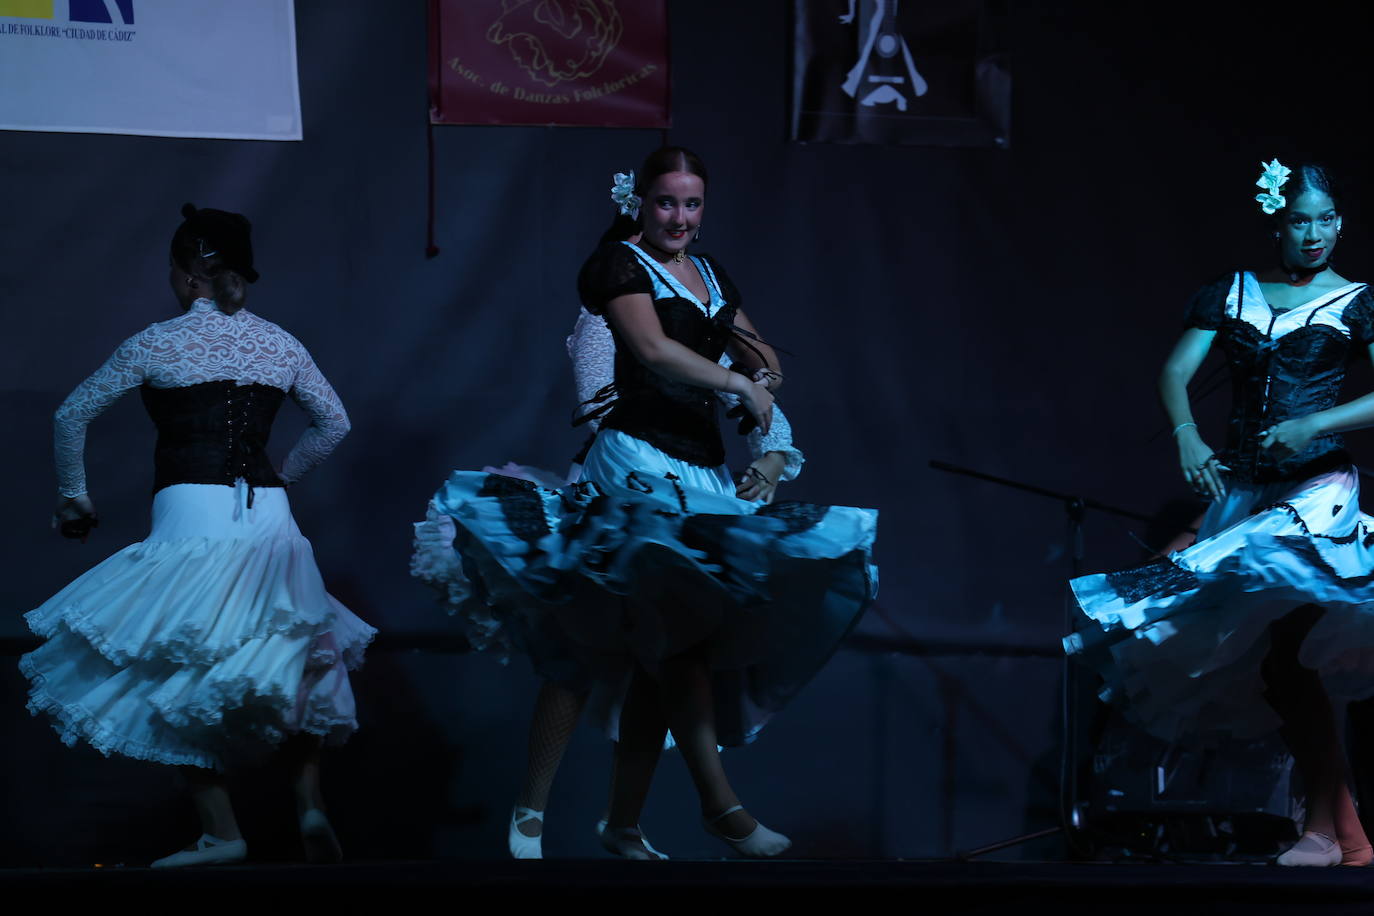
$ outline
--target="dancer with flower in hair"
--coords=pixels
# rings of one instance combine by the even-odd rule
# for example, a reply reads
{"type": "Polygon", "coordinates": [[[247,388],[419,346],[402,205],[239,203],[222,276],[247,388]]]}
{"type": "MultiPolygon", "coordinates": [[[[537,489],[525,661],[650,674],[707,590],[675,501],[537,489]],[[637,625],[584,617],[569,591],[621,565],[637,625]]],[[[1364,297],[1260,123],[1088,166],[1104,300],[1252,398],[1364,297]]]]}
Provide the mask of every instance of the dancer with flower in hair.
{"type": "Polygon", "coordinates": [[[1331,701],[1374,695],[1374,520],[1359,511],[1359,478],[1339,433],[1374,425],[1374,393],[1337,405],[1347,363],[1362,352],[1374,360],[1374,299],[1366,285],[1339,276],[1330,263],[1343,221],[1329,173],[1315,165],[1284,166],[1275,159],[1263,167],[1256,200],[1269,221],[1277,262],[1266,271],[1228,273],[1195,294],[1186,312],[1184,333],[1165,363],[1158,387],[1176,439],[1183,478],[1195,491],[1212,501],[1193,546],[1136,569],[1075,579],[1071,586],[1087,622],[1065,640],[1066,648],[1104,676],[1103,698],[1122,703],[1131,719],[1165,741],[1204,740],[1224,734],[1250,738],[1278,729],[1292,753],[1308,798],[1303,836],[1277,863],[1298,866],[1366,865],[1372,852],[1353,805],[1331,701]],[[1213,452],[1193,418],[1186,386],[1215,344],[1224,350],[1232,376],[1233,399],[1222,451],[1213,452]]]}
{"type": "Polygon", "coordinates": [[[96,523],[83,457],[87,425],[129,390],[139,389],[156,431],[151,530],[147,538],[110,556],[25,617],[44,644],[20,660],[31,683],[30,710],[49,713],[65,744],[84,741],[103,753],[178,766],[188,779],[203,833],[190,847],[153,862],[155,868],[242,862],[248,853],[227,791],[225,768],[281,748],[289,759],[304,852],[311,862],[337,862],[343,854],[325,813],[320,784],[320,747],[342,742],[358,728],[348,670],[358,665],[375,631],[327,593],[309,544],[294,522],[285,490],[328,456],[350,427],[343,405],[301,342],[244,307],[248,284],[256,281],[248,220],[240,214],[186,205],[171,244],[170,284],[183,314],[151,325],[128,339],[61,404],[54,421],[59,494],[54,520],[65,536],[85,538],[96,523]],[[275,415],[289,396],[312,420],[277,471],[265,449],[275,415]]]}
{"type": "Polygon", "coordinates": [[[773,420],[773,392],[783,382],[776,355],[740,310],[739,294],[715,259],[687,254],[705,210],[707,172],[700,159],[685,149],[668,147],[649,155],[632,187],[618,190],[621,213],[579,276],[579,292],[589,314],[606,318],[615,342],[614,381],[591,398],[582,419],[601,421],[576,484],[556,489],[498,474],[457,471],[431,501],[430,517],[451,520],[453,561],[461,563],[466,585],[449,599],[475,603],[526,652],[542,677],[581,692],[596,687],[624,691],[623,710],[609,724],[620,736],[605,843],[630,858],[650,858],[636,827],[650,781],[669,727],[699,792],[705,828],[745,856],[777,856],[791,841],[762,825],[743,808],[724,773],[716,747],[748,743],[826,661],[872,598],[877,578],[869,557],[877,520],[873,510],[744,499],[726,468],[715,406],[718,391],[739,397],[742,431],[755,424],[766,435],[773,420]],[[727,351],[734,361],[728,369],[718,361],[727,351]]]}

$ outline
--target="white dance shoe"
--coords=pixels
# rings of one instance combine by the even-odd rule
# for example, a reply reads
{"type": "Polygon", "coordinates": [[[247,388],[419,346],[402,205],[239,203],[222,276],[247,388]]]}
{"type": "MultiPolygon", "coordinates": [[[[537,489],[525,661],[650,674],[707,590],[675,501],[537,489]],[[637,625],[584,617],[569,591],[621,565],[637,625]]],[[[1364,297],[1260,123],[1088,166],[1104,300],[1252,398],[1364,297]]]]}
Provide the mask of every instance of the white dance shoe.
{"type": "Polygon", "coordinates": [[[512,812],[508,833],[508,848],[513,858],[520,859],[542,859],[542,836],[528,837],[518,829],[519,824],[532,820],[543,822],[543,811],[520,806],[515,806],[512,812]]]}
{"type": "MultiPolygon", "coordinates": [[[[639,830],[639,841],[657,860],[668,861],[668,853],[660,853],[644,834],[644,828],[636,824],[634,828],[639,830]]],[[[596,821],[596,834],[602,841],[602,846],[606,846],[606,824],[610,822],[603,817],[596,821]]],[[[607,846],[606,850],[621,856],[617,851],[607,846]]]]}
{"type": "Polygon", "coordinates": [[[739,838],[730,837],[716,827],[717,823],[731,814],[743,810],[743,805],[734,805],[713,818],[707,819],[703,818],[703,825],[707,831],[732,847],[737,853],[747,858],[767,858],[777,856],[791,847],[791,839],[766,827],[756,820],[756,827],[746,836],[739,838]]]}
{"type": "Polygon", "coordinates": [[[246,858],[246,842],[242,838],[234,840],[226,840],[207,834],[202,834],[196,842],[195,849],[183,850],[151,862],[151,868],[169,868],[222,865],[243,862],[246,858]]]}
{"type": "Polygon", "coordinates": [[[603,817],[597,822],[596,831],[605,849],[613,854],[629,860],[668,861],[668,856],[655,849],[649,842],[640,827],[609,829],[607,819],[603,817]]]}
{"type": "Polygon", "coordinates": [[[310,808],[300,816],[300,832],[305,854],[306,861],[312,864],[335,864],[342,861],[343,856],[340,844],[324,812],[317,808],[310,808]]]}
{"type": "Polygon", "coordinates": [[[1323,867],[1335,866],[1342,864],[1342,849],[1336,840],[1322,833],[1305,830],[1299,840],[1289,849],[1277,857],[1276,862],[1280,866],[1323,867]]]}

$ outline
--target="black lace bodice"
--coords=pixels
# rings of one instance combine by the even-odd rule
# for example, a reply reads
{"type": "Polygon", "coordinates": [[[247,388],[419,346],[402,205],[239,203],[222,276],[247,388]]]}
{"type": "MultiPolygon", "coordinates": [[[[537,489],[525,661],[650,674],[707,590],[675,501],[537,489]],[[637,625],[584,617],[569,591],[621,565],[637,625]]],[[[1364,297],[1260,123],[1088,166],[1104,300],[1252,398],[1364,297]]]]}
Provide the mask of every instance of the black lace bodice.
{"type": "Polygon", "coordinates": [[[1350,462],[1342,437],[1335,433],[1317,437],[1300,453],[1279,461],[1258,447],[1260,432],[1274,424],[1327,409],[1337,402],[1350,359],[1374,341],[1374,298],[1363,284],[1353,284],[1330,291],[1303,305],[1284,312],[1274,312],[1264,299],[1256,278],[1249,272],[1229,274],[1199,291],[1189,306],[1185,326],[1218,331],[1217,339],[1228,361],[1233,394],[1225,447],[1220,454],[1236,479],[1259,483],[1303,478],[1350,462]]]}
{"type": "Polygon", "coordinates": [[[233,380],[208,382],[181,387],[157,388],[145,384],[141,389],[142,400],[158,431],[155,455],[155,492],[171,484],[188,483],[232,485],[240,477],[253,487],[279,487],[284,486],[265,452],[274,418],[286,394],[281,389],[261,384],[239,385],[233,380]]]}
{"type": "MultiPolygon", "coordinates": [[[[726,461],[716,413],[717,400],[713,390],[667,379],[640,363],[611,328],[616,341],[614,389],[615,403],[601,419],[602,429],[616,429],[647,442],[673,457],[704,467],[717,467],[726,461]]],[[[666,335],[713,362],[719,360],[728,342],[739,302],[738,292],[718,264],[703,255],[708,290],[715,283],[725,304],[709,318],[698,304],[673,292],[665,274],[657,286],[648,266],[624,243],[602,246],[584,265],[578,279],[579,294],[585,307],[594,314],[602,314],[607,303],[618,296],[642,292],[654,298],[654,307],[666,335]]]]}

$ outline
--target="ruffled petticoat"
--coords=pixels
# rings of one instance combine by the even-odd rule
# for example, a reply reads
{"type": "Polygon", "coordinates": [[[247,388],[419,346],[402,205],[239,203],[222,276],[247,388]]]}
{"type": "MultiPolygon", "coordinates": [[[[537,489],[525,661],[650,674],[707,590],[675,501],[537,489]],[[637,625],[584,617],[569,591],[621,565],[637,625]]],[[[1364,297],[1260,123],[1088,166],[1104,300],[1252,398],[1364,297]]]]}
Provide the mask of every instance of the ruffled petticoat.
{"type": "Polygon", "coordinates": [[[1065,639],[1065,649],[1099,672],[1105,680],[1103,699],[1122,703],[1132,720],[1163,740],[1205,740],[1227,734],[1246,739],[1277,730],[1280,721],[1265,700],[1260,666],[1269,648],[1268,626],[1301,605],[1314,604],[1326,609],[1301,646],[1300,663],[1318,671],[1333,700],[1362,699],[1374,694],[1374,520],[1360,512],[1358,474],[1348,467],[1305,480],[1261,485],[1235,484],[1206,512],[1196,544],[1169,557],[1132,570],[1078,578],[1070,584],[1089,625],[1065,639]]]}
{"type": "Polygon", "coordinates": [[[65,744],[84,740],[102,752],[168,764],[221,768],[229,760],[252,757],[296,732],[312,733],[333,744],[343,741],[358,727],[347,670],[360,665],[364,649],[376,632],[326,592],[310,545],[295,526],[283,488],[256,488],[250,509],[245,485],[181,484],[163,488],[153,498],[151,535],[104,560],[25,617],[31,629],[47,641],[21,659],[21,670],[32,680],[29,710],[49,713],[65,744]]]}
{"type": "MultiPolygon", "coordinates": [[[[652,670],[665,658],[704,646],[714,682],[718,739],[725,746],[747,743],[827,661],[876,593],[877,571],[870,561],[877,520],[876,510],[786,502],[766,505],[738,500],[727,470],[701,468],[676,459],[620,431],[602,429],[586,459],[581,482],[554,489],[502,473],[455,471],[430,503],[426,521],[417,524],[412,573],[439,589],[448,608],[462,620],[474,647],[503,653],[513,648],[529,655],[538,674],[578,689],[609,688],[613,694],[635,661],[652,670]]],[[[614,732],[613,702],[602,705],[609,732],[614,732]]]]}

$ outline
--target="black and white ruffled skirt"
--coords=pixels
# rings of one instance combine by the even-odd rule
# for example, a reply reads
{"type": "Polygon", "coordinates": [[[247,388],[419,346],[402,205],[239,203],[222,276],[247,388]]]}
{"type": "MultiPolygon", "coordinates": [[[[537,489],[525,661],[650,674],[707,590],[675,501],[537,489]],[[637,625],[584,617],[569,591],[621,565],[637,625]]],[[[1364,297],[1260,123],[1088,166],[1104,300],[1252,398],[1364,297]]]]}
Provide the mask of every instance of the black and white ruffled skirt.
{"type": "Polygon", "coordinates": [[[1254,737],[1277,730],[1280,720],[1266,702],[1260,666],[1269,648],[1268,626],[1301,605],[1318,605],[1325,610],[1300,647],[1300,663],[1319,672],[1333,700],[1356,700],[1374,695],[1374,520],[1360,511],[1358,475],[1348,466],[1304,480],[1265,484],[1235,484],[1205,513],[1195,545],[1140,568],[1077,578],[1070,584],[1088,624],[1065,639],[1066,650],[1103,675],[1103,699],[1120,703],[1131,719],[1165,741],[1222,736],[1254,737]]]}
{"type": "MultiPolygon", "coordinates": [[[[505,653],[512,649],[529,655],[539,675],[579,689],[616,688],[634,663],[652,670],[663,660],[690,649],[703,650],[713,677],[718,739],[722,745],[744,744],[816,674],[877,592],[877,571],[870,558],[878,521],[876,510],[785,502],[767,505],[739,500],[727,470],[692,466],[618,430],[602,430],[587,456],[580,482],[553,488],[501,473],[455,471],[429,504],[426,520],[417,524],[412,573],[439,590],[448,609],[462,620],[473,647],[505,653]]],[[[614,733],[614,718],[602,723],[614,733]]]]}

